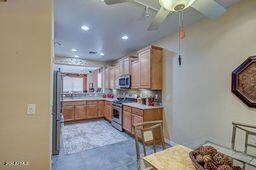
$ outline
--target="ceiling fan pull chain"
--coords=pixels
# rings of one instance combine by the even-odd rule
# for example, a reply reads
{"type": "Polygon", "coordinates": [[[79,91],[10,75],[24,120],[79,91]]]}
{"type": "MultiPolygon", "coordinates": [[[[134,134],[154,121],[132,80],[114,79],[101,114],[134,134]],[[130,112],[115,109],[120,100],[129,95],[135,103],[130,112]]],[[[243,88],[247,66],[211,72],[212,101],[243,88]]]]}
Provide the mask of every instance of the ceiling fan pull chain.
{"type": "Polygon", "coordinates": [[[179,12],[179,28],[178,43],[178,54],[179,56],[178,58],[179,64],[180,67],[182,62],[181,53],[181,39],[180,34],[182,27],[181,16],[181,12],[179,12]]]}

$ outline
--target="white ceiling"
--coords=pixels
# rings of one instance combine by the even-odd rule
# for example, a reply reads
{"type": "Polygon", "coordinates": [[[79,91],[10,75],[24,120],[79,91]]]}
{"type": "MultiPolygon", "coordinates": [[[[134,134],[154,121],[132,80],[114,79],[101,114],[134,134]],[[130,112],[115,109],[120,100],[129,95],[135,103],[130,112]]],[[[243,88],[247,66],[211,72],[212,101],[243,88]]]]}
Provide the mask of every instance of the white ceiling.
{"type": "MultiPolygon", "coordinates": [[[[178,18],[177,14],[170,15],[157,31],[146,31],[156,13],[156,12],[150,9],[150,17],[143,17],[144,11],[144,7],[133,3],[126,3],[109,6],[105,4],[102,0],[55,0],[55,6],[54,10],[55,16],[55,42],[59,42],[61,45],[55,45],[55,54],[59,56],[74,57],[76,54],[82,58],[100,61],[107,61],[116,59],[126,55],[129,53],[139,49],[173,32],[177,31],[178,27],[178,18]],[[87,32],[81,30],[81,25],[87,25],[91,29],[87,32]],[[121,40],[121,36],[125,34],[130,38],[126,41],[121,40]],[[90,56],[89,51],[97,51],[98,54],[90,56]],[[76,52],[71,52],[72,47],[79,50],[76,52]],[[99,55],[102,51],[105,55],[103,56],[99,55]]],[[[184,14],[185,25],[190,25],[198,21],[204,17],[198,12],[191,8],[188,8],[184,14]]],[[[215,0],[225,7],[227,7],[240,0],[215,0]]],[[[158,0],[139,0],[158,8],[159,8],[158,0]]]]}

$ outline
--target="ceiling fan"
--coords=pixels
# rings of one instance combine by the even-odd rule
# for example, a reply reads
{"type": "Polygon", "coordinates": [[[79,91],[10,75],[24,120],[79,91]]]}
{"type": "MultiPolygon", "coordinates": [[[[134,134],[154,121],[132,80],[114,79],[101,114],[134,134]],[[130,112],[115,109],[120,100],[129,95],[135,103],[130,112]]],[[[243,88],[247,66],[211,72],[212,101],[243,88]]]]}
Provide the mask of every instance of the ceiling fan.
{"type": "MultiPolygon", "coordinates": [[[[223,14],[226,10],[224,7],[219,4],[214,0],[159,0],[159,3],[161,7],[158,11],[154,19],[148,28],[149,31],[153,30],[157,30],[161,24],[167,17],[169,15],[175,12],[180,12],[184,10],[189,7],[191,7],[198,11],[207,17],[213,19],[217,18],[223,14]]],[[[120,3],[129,2],[136,2],[142,4],[137,0],[104,0],[104,1],[107,5],[111,5],[120,3]]]]}

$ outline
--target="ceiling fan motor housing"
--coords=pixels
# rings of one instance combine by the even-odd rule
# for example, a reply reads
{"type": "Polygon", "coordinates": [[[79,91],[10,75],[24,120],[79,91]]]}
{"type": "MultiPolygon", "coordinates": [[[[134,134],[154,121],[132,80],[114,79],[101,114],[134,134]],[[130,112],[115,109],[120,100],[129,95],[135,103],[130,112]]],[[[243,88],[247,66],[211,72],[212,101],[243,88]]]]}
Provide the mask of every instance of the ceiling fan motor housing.
{"type": "Polygon", "coordinates": [[[193,4],[196,0],[159,0],[160,5],[166,9],[170,11],[172,11],[176,12],[181,11],[187,8],[193,4]]]}

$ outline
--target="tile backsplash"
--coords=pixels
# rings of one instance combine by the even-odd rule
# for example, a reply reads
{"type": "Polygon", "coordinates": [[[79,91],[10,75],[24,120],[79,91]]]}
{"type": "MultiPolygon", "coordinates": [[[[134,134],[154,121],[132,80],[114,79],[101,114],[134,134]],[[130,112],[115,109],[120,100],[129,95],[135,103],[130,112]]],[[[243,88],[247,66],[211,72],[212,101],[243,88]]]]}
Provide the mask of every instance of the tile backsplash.
{"type": "Polygon", "coordinates": [[[115,96],[119,97],[118,96],[130,95],[128,96],[134,96],[136,95],[142,97],[140,98],[155,97],[156,101],[161,103],[162,101],[162,91],[158,90],[154,90],[140,89],[137,90],[133,89],[118,89],[109,91],[110,92],[112,92],[115,96]]]}

